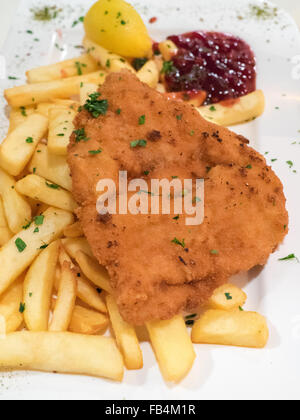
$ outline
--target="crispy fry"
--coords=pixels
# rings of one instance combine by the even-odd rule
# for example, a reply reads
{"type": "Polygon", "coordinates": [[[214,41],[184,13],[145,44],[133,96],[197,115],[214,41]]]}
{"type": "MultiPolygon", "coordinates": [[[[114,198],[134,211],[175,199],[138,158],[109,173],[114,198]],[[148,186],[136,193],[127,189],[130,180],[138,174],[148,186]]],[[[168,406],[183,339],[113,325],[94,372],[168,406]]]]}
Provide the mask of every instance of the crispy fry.
{"type": "Polygon", "coordinates": [[[65,157],[51,154],[47,146],[42,144],[40,144],[35,152],[31,161],[27,169],[32,173],[36,174],[56,184],[69,191],[73,190],[72,189],[72,180],[70,174],[70,170],[65,157]]]}
{"type": "Polygon", "coordinates": [[[159,81],[159,73],[156,65],[153,59],[146,62],[146,64],[137,72],[137,76],[141,82],[142,82],[153,88],[156,88],[159,81]]]}
{"type": "Polygon", "coordinates": [[[24,169],[31,158],[38,143],[46,134],[48,127],[48,119],[41,115],[36,113],[29,116],[25,122],[20,125],[8,135],[0,147],[0,164],[2,168],[12,175],[15,176],[19,175],[24,169]]]}
{"type": "Polygon", "coordinates": [[[212,106],[210,105],[198,108],[199,113],[207,120],[213,123],[224,126],[229,126],[250,121],[262,115],[265,108],[265,99],[263,91],[259,90],[234,100],[230,100],[221,102],[212,106]]]}
{"type": "Polygon", "coordinates": [[[103,313],[107,313],[107,309],[105,304],[101,296],[91,284],[88,280],[88,279],[81,275],[81,276],[77,278],[77,297],[87,304],[92,308],[97,310],[98,311],[103,313]]]}
{"type": "Polygon", "coordinates": [[[61,268],[61,276],[59,284],[57,302],[56,300],[55,310],[54,308],[52,320],[49,326],[49,331],[54,332],[63,332],[68,330],[71,321],[76,299],[77,281],[75,272],[71,268],[69,263],[65,262],[61,268]]]}
{"type": "Polygon", "coordinates": [[[208,305],[209,309],[231,310],[236,309],[243,306],[247,300],[247,296],[243,290],[234,285],[230,284],[225,284],[216,289],[210,299],[207,305],[208,305]]]}
{"type": "Polygon", "coordinates": [[[104,48],[85,37],[83,43],[84,46],[90,55],[93,57],[95,61],[99,62],[103,68],[105,68],[107,72],[118,72],[124,69],[130,70],[131,72],[135,73],[134,69],[129,63],[126,59],[116,54],[110,52],[104,48]]]}
{"type": "Polygon", "coordinates": [[[49,244],[61,235],[65,227],[73,222],[73,215],[69,212],[54,208],[49,208],[44,214],[43,224],[38,227],[39,231],[34,233],[37,227],[33,222],[28,229],[22,231],[15,236],[5,245],[0,250],[0,296],[30,265],[36,256],[37,257],[41,251],[41,247],[44,247],[49,244]]]}
{"type": "Polygon", "coordinates": [[[23,315],[20,311],[20,303],[23,302],[23,288],[24,276],[21,276],[18,280],[13,283],[0,298],[0,315],[4,317],[5,323],[5,329],[4,334],[8,334],[14,332],[22,325],[23,321],[23,315]]]}
{"type": "Polygon", "coordinates": [[[32,264],[25,278],[24,287],[24,298],[25,306],[24,317],[27,328],[31,331],[47,331],[48,329],[49,312],[51,303],[51,298],[55,273],[58,258],[59,244],[59,240],[52,243],[44,250],[40,254],[32,264]]]}
{"type": "Polygon", "coordinates": [[[71,238],[75,238],[82,237],[83,233],[80,223],[81,222],[75,222],[74,224],[67,227],[64,231],[64,235],[67,237],[71,238]]]}
{"type": "Polygon", "coordinates": [[[147,327],[152,345],[154,349],[160,369],[166,381],[178,382],[184,378],[190,370],[192,368],[196,355],[183,318],[179,315],[168,321],[154,321],[147,323],[147,327]]]}
{"type": "Polygon", "coordinates": [[[58,106],[60,107],[51,108],[49,111],[49,125],[48,146],[49,152],[56,155],[61,155],[65,156],[67,153],[67,148],[71,134],[73,133],[74,129],[73,121],[76,115],[75,111],[68,108],[58,106]]]}
{"type": "Polygon", "coordinates": [[[117,343],[123,355],[125,364],[128,369],[133,369],[131,370],[140,369],[143,367],[143,357],[142,353],[136,333],[134,327],[130,325],[124,321],[120,314],[116,303],[114,299],[111,295],[106,295],[106,301],[108,310],[110,318],[115,335],[117,343]]]}
{"type": "Polygon", "coordinates": [[[37,175],[32,175],[27,176],[16,183],[16,189],[19,193],[24,195],[30,197],[47,204],[51,206],[55,206],[64,210],[73,211],[78,207],[70,192],[62,189],[58,186],[49,182],[43,178],[37,175]]]}
{"type": "Polygon", "coordinates": [[[5,90],[5,97],[10,106],[17,108],[18,107],[32,105],[33,99],[35,104],[38,104],[44,102],[48,102],[55,99],[68,99],[74,95],[78,95],[79,93],[81,83],[95,83],[99,85],[103,84],[106,74],[104,71],[98,71],[86,75],[68,78],[66,79],[54,81],[20,86],[5,90]]]}
{"type": "Polygon", "coordinates": [[[16,183],[13,177],[9,175],[0,169],[0,194],[2,198],[3,202],[4,211],[9,228],[13,233],[19,232],[25,224],[26,225],[31,219],[31,207],[23,196],[17,192],[16,187],[16,183]]]}
{"type": "Polygon", "coordinates": [[[92,336],[82,335],[64,332],[62,333],[40,332],[19,332],[7,335],[6,339],[1,340],[0,353],[0,368],[17,368],[30,369],[51,372],[82,374],[109,378],[114,380],[121,381],[123,377],[123,362],[122,357],[113,339],[100,336],[92,336]]]}
{"type": "Polygon", "coordinates": [[[57,63],[46,66],[39,67],[26,72],[28,83],[39,83],[62,79],[90,73],[97,71],[99,69],[99,65],[92,58],[89,54],[84,54],[84,55],[57,63]]]}
{"type": "Polygon", "coordinates": [[[109,293],[113,293],[109,282],[109,275],[106,269],[102,266],[93,258],[92,258],[83,252],[79,250],[75,255],[76,262],[77,262],[80,268],[86,277],[93,283],[97,286],[109,293]]]}
{"type": "Polygon", "coordinates": [[[165,61],[169,61],[172,60],[173,56],[175,56],[178,52],[178,48],[173,41],[169,40],[168,40],[161,42],[159,45],[159,49],[165,61]]]}
{"type": "Polygon", "coordinates": [[[92,258],[93,254],[89,245],[86,239],[87,238],[81,237],[83,238],[70,238],[62,239],[62,243],[65,249],[70,256],[74,259],[76,259],[76,254],[79,250],[86,254],[92,258]]]}
{"type": "Polygon", "coordinates": [[[1,247],[9,241],[13,235],[13,234],[9,228],[8,225],[4,210],[3,202],[1,196],[0,197],[0,247],[1,247]]]}
{"type": "Polygon", "coordinates": [[[73,312],[71,322],[69,327],[69,331],[76,333],[90,335],[95,335],[100,333],[104,333],[108,326],[108,320],[107,316],[89,309],[83,307],[79,305],[76,305],[73,312]]]}
{"type": "Polygon", "coordinates": [[[269,336],[268,326],[265,318],[260,314],[253,312],[232,311],[232,312],[217,310],[207,310],[194,325],[192,332],[192,342],[197,343],[223,345],[245,347],[262,348],[266,346],[269,336]]]}
{"type": "Polygon", "coordinates": [[[26,121],[30,115],[31,115],[35,112],[35,108],[33,106],[29,106],[25,108],[12,109],[10,112],[9,122],[10,122],[8,133],[9,134],[13,131],[20,125],[26,121]]]}

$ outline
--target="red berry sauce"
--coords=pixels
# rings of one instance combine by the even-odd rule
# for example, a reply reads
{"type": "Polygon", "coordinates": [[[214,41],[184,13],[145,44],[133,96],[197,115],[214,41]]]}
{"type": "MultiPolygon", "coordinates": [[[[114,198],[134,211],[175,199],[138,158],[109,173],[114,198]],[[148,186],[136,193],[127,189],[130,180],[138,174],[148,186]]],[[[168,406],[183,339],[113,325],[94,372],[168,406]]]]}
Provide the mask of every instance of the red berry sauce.
{"type": "Polygon", "coordinates": [[[185,91],[199,91],[203,90],[207,92],[206,104],[216,103],[225,100],[237,98],[243,96],[256,90],[256,62],[254,54],[248,44],[242,40],[232,35],[214,32],[192,32],[177,36],[170,36],[168,39],[173,41],[179,49],[177,54],[173,57],[172,61],[174,65],[173,69],[166,74],[165,80],[168,91],[172,92],[185,91]]]}

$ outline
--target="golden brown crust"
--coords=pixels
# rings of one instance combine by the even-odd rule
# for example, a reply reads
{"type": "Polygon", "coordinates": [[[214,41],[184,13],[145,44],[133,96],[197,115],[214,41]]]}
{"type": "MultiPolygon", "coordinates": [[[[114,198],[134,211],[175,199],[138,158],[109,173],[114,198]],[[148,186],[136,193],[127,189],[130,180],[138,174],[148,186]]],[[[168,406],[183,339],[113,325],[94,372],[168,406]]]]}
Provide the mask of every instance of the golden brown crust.
{"type": "Polygon", "coordinates": [[[85,234],[97,259],[108,269],[119,307],[124,318],[131,323],[140,325],[151,319],[167,319],[184,310],[193,310],[208,299],[216,287],[225,282],[232,275],[266,262],[269,256],[283,240],[288,230],[288,218],[282,184],[260,154],[247,146],[245,139],[224,128],[205,121],[196,111],[186,104],[168,100],[162,95],[139,82],[135,76],[127,72],[111,74],[101,89],[101,98],[108,100],[109,108],[107,115],[94,120],[87,111],[81,111],[76,120],[76,128],[84,128],[89,141],[76,143],[74,135],[71,140],[68,159],[72,174],[74,195],[80,206],[78,213],[85,234]],[[185,225],[185,217],[174,220],[174,215],[115,215],[102,219],[96,213],[96,183],[103,178],[118,180],[119,170],[127,170],[129,178],[159,179],[177,176],[182,179],[205,178],[205,222],[200,226],[193,227],[185,225]],[[130,148],[130,142],[138,139],[147,139],[147,148],[130,148]],[[185,240],[187,250],[171,242],[174,237],[185,240]],[[146,116],[145,125],[139,125],[137,121],[142,114],[146,116]],[[90,155],[88,151],[102,148],[102,154],[90,155]],[[210,251],[217,250],[217,254],[210,251]]]}

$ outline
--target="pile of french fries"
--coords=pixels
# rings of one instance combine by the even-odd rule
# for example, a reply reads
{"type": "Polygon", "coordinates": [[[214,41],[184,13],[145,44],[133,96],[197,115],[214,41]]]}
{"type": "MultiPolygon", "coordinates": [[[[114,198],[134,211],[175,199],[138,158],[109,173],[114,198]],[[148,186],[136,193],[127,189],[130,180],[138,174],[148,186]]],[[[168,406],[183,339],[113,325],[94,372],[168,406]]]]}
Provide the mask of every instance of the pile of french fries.
{"type": "MultiPolygon", "coordinates": [[[[5,96],[11,108],[9,131],[0,148],[0,368],[17,368],[91,375],[122,381],[125,365],[126,369],[142,369],[143,357],[140,345],[141,340],[150,340],[165,381],[180,382],[193,366],[195,358],[193,343],[202,343],[263,348],[268,341],[268,328],[265,318],[258,314],[241,310],[247,298],[243,290],[228,284],[216,290],[206,307],[198,313],[186,317],[179,315],[168,321],[154,321],[137,330],[122,319],[111,290],[108,273],[95,259],[74,214],[76,207],[72,194],[72,184],[66,157],[70,134],[74,131],[73,120],[79,106],[85,103],[89,95],[97,90],[108,73],[126,68],[135,73],[138,78],[152,87],[164,92],[159,66],[161,60],[170,60],[175,47],[167,42],[160,44],[161,57],[151,57],[137,73],[128,60],[111,53],[85,38],[84,43],[87,53],[79,57],[49,66],[34,69],[27,72],[28,85],[5,90],[5,96]],[[187,326],[193,324],[191,337],[187,326]],[[111,335],[105,334],[109,328],[111,335]]],[[[229,108],[218,104],[212,118],[207,107],[200,107],[199,112],[207,118],[219,123],[235,123],[250,119],[260,113],[263,97],[259,91],[240,99],[239,105],[229,108]]]]}

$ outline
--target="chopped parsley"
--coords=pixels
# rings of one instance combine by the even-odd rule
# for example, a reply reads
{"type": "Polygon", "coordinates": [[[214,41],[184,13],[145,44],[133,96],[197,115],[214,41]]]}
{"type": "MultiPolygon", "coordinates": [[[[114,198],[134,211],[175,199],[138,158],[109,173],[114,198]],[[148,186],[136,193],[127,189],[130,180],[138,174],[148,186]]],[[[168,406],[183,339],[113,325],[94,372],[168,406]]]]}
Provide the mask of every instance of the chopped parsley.
{"type": "Polygon", "coordinates": [[[195,322],[196,321],[189,319],[191,320],[186,320],[185,324],[188,326],[193,326],[195,322]]]}
{"type": "Polygon", "coordinates": [[[20,238],[18,238],[15,240],[15,244],[19,252],[21,253],[25,250],[27,246],[25,242],[20,238]]]}
{"type": "Polygon", "coordinates": [[[163,65],[161,72],[163,74],[168,74],[175,70],[174,64],[173,61],[165,61],[164,60],[163,65]]]}
{"type": "Polygon", "coordinates": [[[121,19],[121,23],[120,21],[121,25],[126,25],[126,21],[122,20],[121,19]]]}
{"type": "Polygon", "coordinates": [[[27,115],[26,108],[23,106],[21,106],[20,109],[21,114],[25,117],[27,117],[27,115]]]}
{"type": "Polygon", "coordinates": [[[294,259],[298,261],[299,263],[299,259],[294,255],[296,254],[291,254],[286,257],[280,259],[277,261],[281,261],[294,260],[294,259]]]}
{"type": "Polygon", "coordinates": [[[59,137],[63,137],[66,135],[64,133],[60,133],[56,135],[59,137]]]}
{"type": "Polygon", "coordinates": [[[294,165],[295,164],[291,161],[287,161],[286,163],[288,164],[291,169],[294,165]]]}
{"type": "Polygon", "coordinates": [[[210,111],[215,112],[216,111],[216,107],[215,106],[211,106],[209,109],[210,111]]]}
{"type": "Polygon", "coordinates": [[[130,143],[130,147],[132,148],[141,147],[146,147],[147,145],[147,141],[142,139],[140,140],[136,140],[130,143]]]}
{"type": "Polygon", "coordinates": [[[230,293],[225,293],[225,296],[227,300],[232,300],[233,299],[230,293]]]}
{"type": "Polygon", "coordinates": [[[143,116],[140,116],[138,121],[139,125],[144,125],[146,120],[146,116],[145,115],[141,115],[143,116]]]}
{"type": "Polygon", "coordinates": [[[138,71],[147,63],[148,59],[146,58],[135,58],[132,63],[133,66],[136,71],[138,71]]]}
{"type": "Polygon", "coordinates": [[[87,101],[84,106],[84,109],[88,111],[92,116],[93,118],[97,118],[101,115],[106,115],[108,108],[108,101],[106,100],[99,100],[100,93],[96,92],[90,95],[89,94],[89,99],[87,101]]]}
{"type": "Polygon", "coordinates": [[[180,216],[178,215],[174,217],[173,220],[179,220],[180,216]]]}
{"type": "Polygon", "coordinates": [[[250,164],[246,166],[246,169],[252,169],[252,165],[250,164]]]}
{"type": "Polygon", "coordinates": [[[19,311],[22,315],[24,313],[26,308],[26,304],[21,302],[19,307],[19,311]]]}
{"type": "Polygon", "coordinates": [[[244,310],[240,305],[239,307],[239,311],[244,312],[244,310]]]}
{"type": "Polygon", "coordinates": [[[87,138],[86,133],[84,128],[80,128],[82,129],[78,129],[74,131],[75,137],[75,142],[77,143],[81,141],[83,141],[85,142],[89,140],[89,138],[87,138]]]}
{"type": "Polygon", "coordinates": [[[38,227],[36,228],[35,229],[33,233],[39,233],[39,228],[38,227]]]}
{"type": "Polygon", "coordinates": [[[122,110],[120,108],[116,110],[116,114],[119,115],[121,114],[122,110]]]}
{"type": "Polygon", "coordinates": [[[28,224],[23,226],[22,229],[26,230],[31,226],[32,222],[31,220],[29,223],[28,221],[28,224]]]}
{"type": "Polygon", "coordinates": [[[178,115],[177,114],[176,119],[179,121],[181,121],[183,116],[182,114],[178,115]]]}
{"type": "Polygon", "coordinates": [[[34,20],[41,21],[49,21],[55,19],[62,10],[63,9],[59,9],[55,6],[51,6],[53,7],[47,7],[31,9],[31,11],[33,14],[33,16],[34,20]]]}
{"type": "Polygon", "coordinates": [[[96,155],[101,153],[103,151],[100,149],[96,150],[90,150],[88,153],[92,155],[96,155]]]}
{"type": "Polygon", "coordinates": [[[209,252],[213,255],[218,255],[219,253],[219,251],[217,250],[212,250],[209,252]]]}
{"type": "Polygon", "coordinates": [[[33,143],[33,138],[32,137],[28,137],[25,141],[27,141],[25,142],[29,144],[33,143]]]}
{"type": "Polygon", "coordinates": [[[55,184],[49,183],[46,181],[45,183],[48,188],[55,189],[57,190],[60,189],[59,185],[55,184]]]}
{"type": "Polygon", "coordinates": [[[18,78],[13,76],[8,76],[8,79],[11,80],[18,80],[18,78]]]}
{"type": "Polygon", "coordinates": [[[147,176],[149,175],[150,171],[144,171],[144,175],[147,176]]]}
{"type": "Polygon", "coordinates": [[[41,249],[42,250],[47,248],[48,246],[48,244],[46,244],[42,245],[39,249],[41,249]]]}
{"type": "Polygon", "coordinates": [[[73,22],[72,27],[72,28],[76,26],[81,22],[82,24],[84,21],[84,17],[83,16],[81,17],[77,20],[73,22]]]}
{"type": "Polygon", "coordinates": [[[78,62],[77,60],[75,63],[75,64],[77,71],[77,72],[80,77],[83,73],[82,68],[86,68],[87,66],[87,64],[78,62]]]}
{"type": "Polygon", "coordinates": [[[185,242],[184,238],[182,241],[179,240],[175,237],[171,242],[182,247],[183,248],[187,247],[185,246],[185,242]]]}
{"type": "Polygon", "coordinates": [[[43,225],[44,221],[44,217],[45,219],[44,215],[38,215],[40,216],[36,216],[34,219],[34,221],[36,226],[40,226],[43,225]]]}
{"type": "Polygon", "coordinates": [[[108,59],[106,62],[106,67],[109,68],[111,67],[111,61],[108,59]]]}

